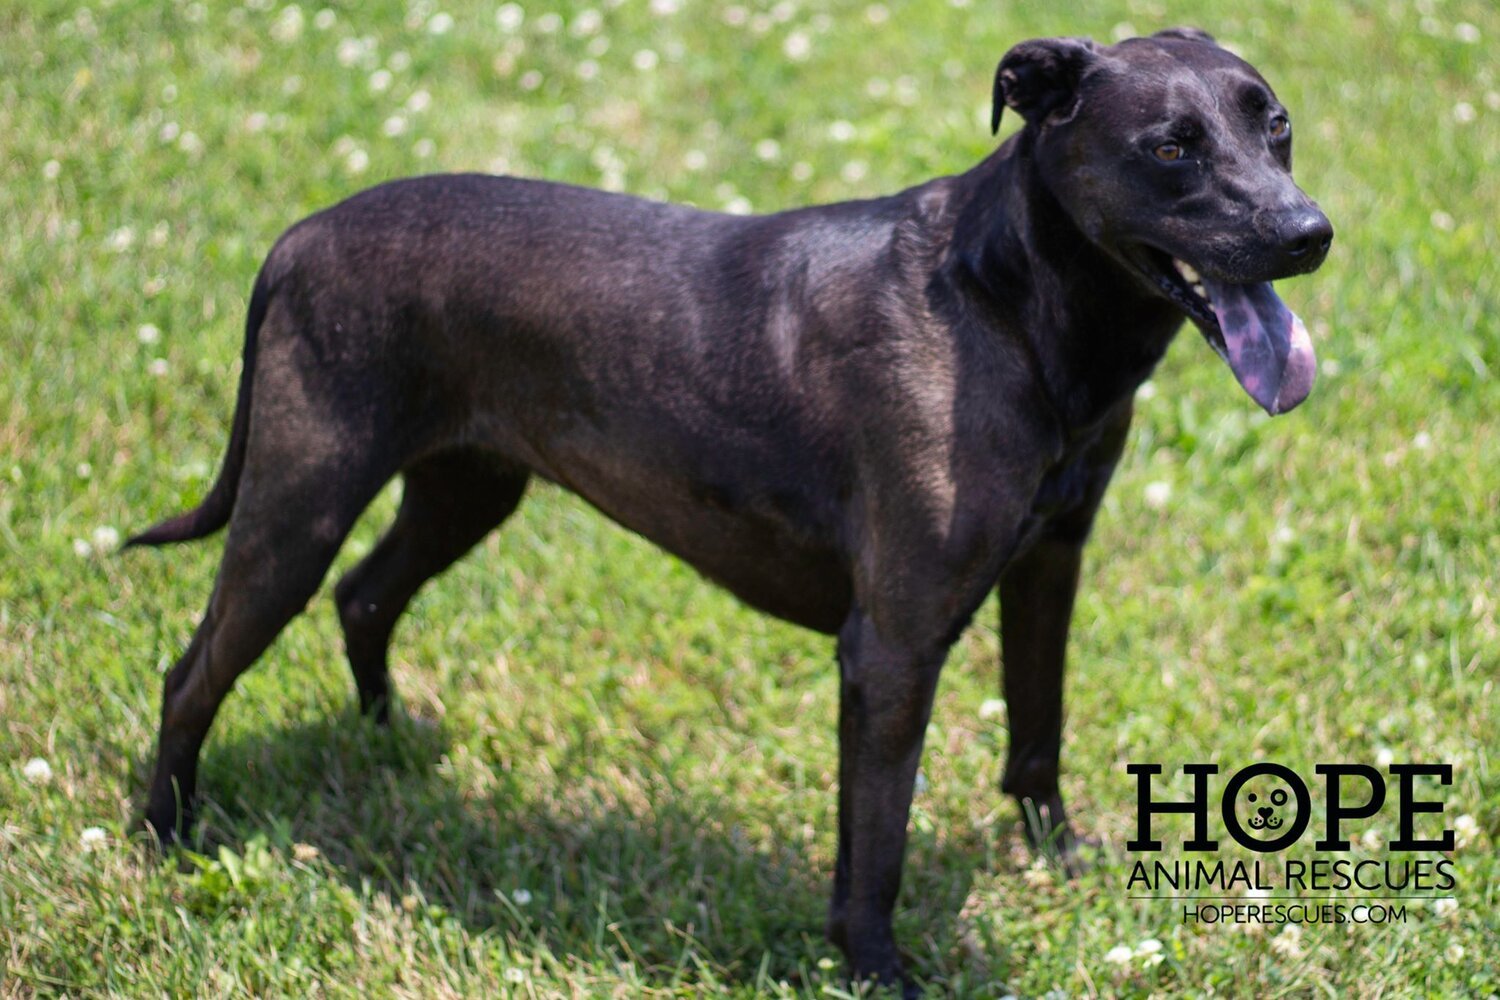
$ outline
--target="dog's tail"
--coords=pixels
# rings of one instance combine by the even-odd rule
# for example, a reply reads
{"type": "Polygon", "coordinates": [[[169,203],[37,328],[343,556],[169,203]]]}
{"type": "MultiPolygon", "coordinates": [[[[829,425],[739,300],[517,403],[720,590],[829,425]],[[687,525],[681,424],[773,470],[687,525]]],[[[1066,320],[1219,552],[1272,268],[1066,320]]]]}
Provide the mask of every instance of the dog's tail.
{"type": "Polygon", "coordinates": [[[255,371],[258,334],[267,310],[269,295],[269,281],[263,268],[257,278],[249,304],[241,374],[227,450],[217,479],[208,494],[196,508],[160,523],[130,538],[122,548],[129,548],[140,545],[154,546],[203,538],[223,528],[230,520],[245,459],[251,410],[252,385],[255,371]]]}

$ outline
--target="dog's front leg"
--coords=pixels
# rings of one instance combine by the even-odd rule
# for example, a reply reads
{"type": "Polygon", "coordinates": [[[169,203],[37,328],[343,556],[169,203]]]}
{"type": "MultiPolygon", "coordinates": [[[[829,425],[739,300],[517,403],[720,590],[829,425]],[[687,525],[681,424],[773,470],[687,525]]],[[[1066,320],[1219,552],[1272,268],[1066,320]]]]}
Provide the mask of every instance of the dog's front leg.
{"type": "Polygon", "coordinates": [[[1027,836],[1035,847],[1060,857],[1068,873],[1077,872],[1076,837],[1068,822],[1058,783],[1063,714],[1064,670],[1069,627],[1078,585],[1083,548],[1126,439],[1131,417],[1130,406],[1122,407],[1067,478],[1076,492],[1070,503],[1054,513],[1033,545],[1011,561],[1000,578],[1003,691],[1008,707],[1010,746],[1001,789],[1016,798],[1023,814],[1027,836]]]}
{"type": "Polygon", "coordinates": [[[1010,746],[1001,789],[1016,798],[1023,814],[1027,837],[1036,848],[1058,855],[1071,870],[1076,843],[1060,795],[1058,780],[1062,721],[1065,650],[1081,561],[1082,542],[1045,537],[1007,568],[1000,582],[1003,690],[1009,712],[1010,746]]]}
{"type": "Polygon", "coordinates": [[[886,983],[900,982],[904,974],[892,933],[892,912],[900,885],[909,812],[922,745],[945,649],[916,650],[882,636],[868,616],[856,609],[839,633],[840,699],[839,838],[834,890],[828,929],[829,938],[844,951],[855,979],[873,978],[886,983]]]}

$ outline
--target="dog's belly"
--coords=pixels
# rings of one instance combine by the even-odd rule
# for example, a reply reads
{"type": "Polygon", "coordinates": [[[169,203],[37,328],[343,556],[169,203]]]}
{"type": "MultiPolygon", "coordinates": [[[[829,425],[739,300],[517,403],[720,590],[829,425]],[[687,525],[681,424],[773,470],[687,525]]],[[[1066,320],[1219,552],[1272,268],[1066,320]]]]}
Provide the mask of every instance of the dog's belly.
{"type": "Polygon", "coordinates": [[[785,427],[757,431],[711,418],[699,409],[681,423],[655,404],[637,409],[593,397],[584,411],[551,411],[545,420],[526,421],[507,406],[470,426],[482,446],[581,497],[617,523],[676,556],[753,607],[787,621],[825,633],[836,633],[850,612],[852,588],[843,539],[843,506],[834,467],[809,449],[805,438],[785,427]]]}
{"type": "Polygon", "coordinates": [[[837,633],[851,607],[851,584],[846,562],[831,533],[821,530],[801,507],[805,499],[792,491],[781,495],[757,483],[739,489],[708,481],[684,479],[659,469],[660,476],[622,475],[620,469],[574,460],[563,470],[545,462],[537,471],[585,499],[616,522],[670,552],[754,608],[799,625],[830,634],[837,633]]]}

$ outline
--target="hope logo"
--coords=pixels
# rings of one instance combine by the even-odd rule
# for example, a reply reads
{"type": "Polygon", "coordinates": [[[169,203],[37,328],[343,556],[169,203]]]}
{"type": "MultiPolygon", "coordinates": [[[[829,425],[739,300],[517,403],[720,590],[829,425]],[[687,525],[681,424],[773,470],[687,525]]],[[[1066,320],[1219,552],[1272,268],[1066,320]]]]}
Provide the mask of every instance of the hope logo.
{"type": "MultiPolygon", "coordinates": [[[[1228,779],[1219,801],[1224,829],[1237,843],[1253,851],[1266,853],[1284,850],[1299,840],[1314,817],[1308,784],[1294,770],[1275,762],[1260,762],[1237,771],[1228,779]]],[[[1314,846],[1321,851],[1348,851],[1352,845],[1340,833],[1346,820],[1370,818],[1380,812],[1388,796],[1385,778],[1373,767],[1362,764],[1317,764],[1315,770],[1324,780],[1324,835],[1314,846]]],[[[1158,813],[1185,813],[1193,818],[1193,836],[1182,845],[1188,851],[1216,851],[1219,843],[1208,834],[1210,806],[1208,777],[1219,772],[1215,764],[1187,764],[1181,769],[1194,778],[1194,795],[1183,801],[1158,801],[1151,796],[1151,777],[1163,771],[1160,764],[1128,764],[1126,770],[1138,777],[1138,833],[1126,846],[1130,851],[1161,851],[1162,843],[1151,836],[1151,819],[1158,813]]],[[[1453,850],[1453,831],[1445,829],[1438,839],[1420,839],[1413,834],[1415,814],[1443,812],[1442,802],[1416,799],[1415,778],[1420,775],[1438,779],[1440,785],[1451,785],[1452,767],[1446,764],[1392,764],[1388,772],[1397,779],[1397,837],[1388,843],[1392,851],[1453,850]]]]}

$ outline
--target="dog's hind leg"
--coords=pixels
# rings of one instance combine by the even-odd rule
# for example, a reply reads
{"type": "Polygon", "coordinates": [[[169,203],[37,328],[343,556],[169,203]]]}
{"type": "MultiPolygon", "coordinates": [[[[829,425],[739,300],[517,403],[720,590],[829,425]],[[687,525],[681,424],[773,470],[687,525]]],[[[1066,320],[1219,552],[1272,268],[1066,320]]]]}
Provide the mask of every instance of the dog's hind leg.
{"type": "Polygon", "coordinates": [[[205,613],[185,654],[166,677],[156,765],[144,818],[163,841],[172,841],[191,826],[199,751],[219,707],[241,673],[251,665],[314,594],[349,529],[392,470],[351,467],[330,455],[324,460],[284,449],[285,441],[262,450],[252,438],[250,457],[235,506],[217,579],[205,613]],[[291,461],[277,456],[296,455],[291,461]]]}
{"type": "Polygon", "coordinates": [[[447,451],[425,458],[405,470],[402,500],[395,521],[373,551],[338,582],[335,596],[362,711],[384,723],[389,715],[388,647],[396,622],[420,587],[458,560],[517,508],[529,477],[525,470],[476,451],[447,451]]]}

